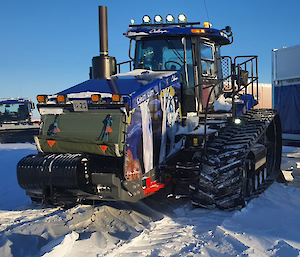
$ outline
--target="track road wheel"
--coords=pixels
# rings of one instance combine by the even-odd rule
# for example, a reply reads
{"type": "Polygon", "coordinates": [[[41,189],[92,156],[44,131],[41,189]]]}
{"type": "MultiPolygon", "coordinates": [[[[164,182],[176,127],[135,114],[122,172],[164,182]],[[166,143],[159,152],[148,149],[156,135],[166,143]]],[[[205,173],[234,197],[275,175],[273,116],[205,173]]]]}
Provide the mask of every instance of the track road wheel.
{"type": "Polygon", "coordinates": [[[245,188],[244,197],[248,198],[252,195],[253,191],[253,180],[251,178],[247,178],[246,180],[246,184],[245,188]]]}
{"type": "Polygon", "coordinates": [[[255,174],[254,177],[254,191],[256,191],[258,189],[259,185],[259,178],[258,174],[255,174]]]}
{"type": "Polygon", "coordinates": [[[267,170],[268,169],[264,168],[263,173],[263,180],[265,181],[267,178],[267,170]]]}
{"type": "Polygon", "coordinates": [[[264,180],[263,175],[264,177],[263,172],[264,171],[259,171],[258,175],[259,181],[259,185],[263,184],[264,180]]]}
{"type": "Polygon", "coordinates": [[[38,205],[43,203],[43,200],[40,198],[34,197],[30,197],[31,203],[36,204],[38,205]]]}

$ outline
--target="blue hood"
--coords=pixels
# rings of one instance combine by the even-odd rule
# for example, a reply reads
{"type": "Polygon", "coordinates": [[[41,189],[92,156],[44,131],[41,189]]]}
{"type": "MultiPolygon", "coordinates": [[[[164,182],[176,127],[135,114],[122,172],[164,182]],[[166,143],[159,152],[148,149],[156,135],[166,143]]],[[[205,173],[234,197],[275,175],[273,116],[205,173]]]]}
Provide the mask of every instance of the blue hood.
{"type": "Polygon", "coordinates": [[[131,95],[140,89],[153,82],[157,82],[162,79],[170,77],[178,72],[173,72],[168,71],[164,72],[158,72],[143,70],[135,70],[124,74],[118,74],[111,77],[107,79],[91,79],[83,82],[67,89],[57,93],[58,94],[68,94],[86,92],[93,92],[106,93],[126,95],[131,95]]]}

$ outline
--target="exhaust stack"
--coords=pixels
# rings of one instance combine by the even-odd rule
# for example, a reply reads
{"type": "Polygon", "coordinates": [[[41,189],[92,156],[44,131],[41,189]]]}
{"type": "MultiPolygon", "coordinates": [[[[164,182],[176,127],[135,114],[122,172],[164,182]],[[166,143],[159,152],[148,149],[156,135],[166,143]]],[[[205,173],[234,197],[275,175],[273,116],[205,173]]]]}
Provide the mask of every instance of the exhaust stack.
{"type": "Polygon", "coordinates": [[[92,79],[104,79],[109,77],[112,75],[116,74],[116,60],[114,57],[110,57],[108,54],[108,40],[107,11],[107,7],[105,6],[99,6],[99,35],[100,55],[92,58],[92,67],[90,77],[92,79]]]}
{"type": "Polygon", "coordinates": [[[106,56],[108,56],[108,34],[107,15],[107,7],[103,6],[99,6],[99,33],[100,51],[100,55],[102,54],[106,56]]]}

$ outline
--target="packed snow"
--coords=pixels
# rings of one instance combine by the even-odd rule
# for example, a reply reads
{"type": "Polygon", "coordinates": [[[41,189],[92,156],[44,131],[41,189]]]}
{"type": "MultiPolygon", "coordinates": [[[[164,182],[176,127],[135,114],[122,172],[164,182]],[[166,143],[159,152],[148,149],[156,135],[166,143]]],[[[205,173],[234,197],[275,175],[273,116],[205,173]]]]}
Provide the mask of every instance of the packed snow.
{"type": "Polygon", "coordinates": [[[300,256],[300,220],[299,216],[300,204],[300,188],[297,188],[297,172],[300,167],[300,149],[289,147],[284,148],[282,166],[285,175],[289,175],[290,185],[274,183],[263,194],[249,202],[242,210],[230,211],[195,209],[185,200],[168,200],[155,197],[132,204],[121,202],[105,202],[94,206],[84,205],[78,205],[67,210],[55,207],[34,205],[18,185],[16,175],[16,166],[19,160],[27,155],[36,153],[36,146],[29,144],[2,144],[0,148],[0,173],[1,177],[0,220],[0,257],[53,256],[57,257],[122,256],[288,256],[300,256]]]}

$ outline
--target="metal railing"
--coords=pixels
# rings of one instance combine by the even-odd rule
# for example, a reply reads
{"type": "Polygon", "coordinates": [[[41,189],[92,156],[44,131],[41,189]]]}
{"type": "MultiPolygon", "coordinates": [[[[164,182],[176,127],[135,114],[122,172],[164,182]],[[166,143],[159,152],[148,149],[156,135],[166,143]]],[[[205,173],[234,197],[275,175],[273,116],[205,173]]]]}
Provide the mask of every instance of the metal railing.
{"type": "MultiPolygon", "coordinates": [[[[254,100],[255,100],[254,88],[254,84],[256,84],[256,96],[258,99],[258,69],[257,56],[238,56],[234,58],[234,74],[238,80],[241,73],[241,71],[248,71],[248,78],[247,83],[244,84],[246,85],[239,85],[239,87],[235,94],[236,95],[242,91],[244,91],[245,96],[245,100],[246,106],[248,102],[247,95],[251,92],[248,92],[249,86],[251,90],[252,100],[252,108],[255,104],[254,100]],[[237,64],[237,60],[242,58],[249,58],[249,59],[241,63],[237,64]],[[250,69],[249,71],[249,67],[250,65],[250,69]]],[[[236,113],[233,114],[236,116],[236,113]]]]}
{"type": "Polygon", "coordinates": [[[255,105],[254,100],[254,84],[256,84],[256,95],[258,98],[258,73],[257,56],[238,56],[234,58],[234,62],[229,56],[225,56],[221,59],[227,59],[228,64],[226,72],[223,72],[223,76],[227,75],[226,77],[214,84],[208,87],[209,88],[211,87],[209,95],[207,101],[205,109],[204,124],[204,153],[206,153],[207,143],[207,125],[208,113],[211,106],[209,105],[212,94],[217,86],[222,86],[220,94],[224,93],[224,83],[227,87],[225,87],[227,93],[230,93],[232,98],[232,119],[235,119],[237,115],[236,110],[237,112],[235,98],[237,94],[244,91],[245,97],[245,103],[248,110],[248,103],[247,99],[248,89],[249,85],[251,87],[252,103],[251,109],[255,105]],[[242,74],[244,70],[244,75],[247,74],[249,75],[243,81],[242,74]],[[238,60],[243,59],[248,58],[248,59],[240,63],[237,63],[238,60]]]}
{"type": "Polygon", "coordinates": [[[122,62],[117,64],[117,73],[121,73],[121,65],[124,66],[122,65],[129,64],[129,70],[132,71],[133,69],[133,60],[129,60],[129,61],[122,62]]]}

